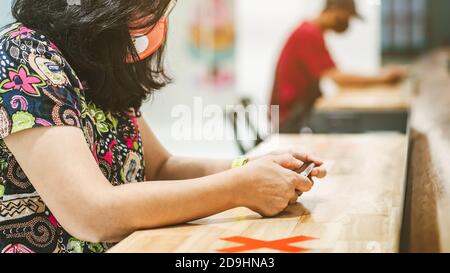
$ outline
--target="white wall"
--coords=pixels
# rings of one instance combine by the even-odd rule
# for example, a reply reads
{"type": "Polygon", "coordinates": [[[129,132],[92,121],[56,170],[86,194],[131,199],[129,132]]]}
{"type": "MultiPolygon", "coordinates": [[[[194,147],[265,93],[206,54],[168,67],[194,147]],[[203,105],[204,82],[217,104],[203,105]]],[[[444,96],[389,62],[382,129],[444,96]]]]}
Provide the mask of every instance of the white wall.
{"type": "Polygon", "coordinates": [[[12,0],[1,0],[0,3],[0,27],[5,25],[11,22],[12,20],[11,13],[10,15],[11,5],[12,0]]]}
{"type": "MultiPolygon", "coordinates": [[[[237,1],[238,23],[239,27],[238,38],[238,86],[239,92],[250,96],[259,103],[266,103],[270,95],[274,74],[275,67],[281,50],[286,40],[295,27],[304,19],[313,18],[319,14],[324,4],[325,0],[284,0],[280,1],[268,0],[247,0],[237,1]]],[[[354,21],[349,32],[343,35],[328,34],[326,39],[331,52],[337,63],[343,70],[368,74],[376,72],[379,68],[381,62],[380,33],[381,23],[380,0],[357,0],[358,9],[365,18],[365,22],[354,21]]]]}
{"type": "MultiPolygon", "coordinates": [[[[179,1],[171,19],[171,23],[168,47],[168,63],[175,80],[174,84],[164,90],[155,98],[154,102],[146,104],[144,108],[144,113],[164,145],[177,154],[222,157],[231,157],[237,152],[233,142],[179,141],[174,140],[170,133],[170,128],[174,120],[171,116],[171,108],[177,104],[183,104],[192,105],[192,97],[197,96],[203,97],[206,104],[210,103],[223,105],[232,102],[236,94],[251,96],[256,103],[266,104],[270,95],[274,70],[282,47],[289,34],[302,20],[316,16],[321,10],[325,0],[235,0],[237,17],[237,55],[236,66],[237,84],[235,90],[214,92],[210,90],[203,90],[197,86],[193,85],[189,75],[192,69],[186,49],[186,24],[190,14],[192,6],[196,0],[179,1]]],[[[380,7],[377,0],[357,0],[359,9],[366,19],[364,23],[355,21],[350,32],[340,37],[333,35],[328,35],[327,40],[331,50],[338,64],[345,70],[370,73],[377,70],[380,64],[380,7]]]]}
{"type": "MultiPolygon", "coordinates": [[[[175,154],[189,156],[225,158],[231,158],[238,155],[238,151],[235,145],[234,141],[177,140],[171,133],[172,125],[177,119],[171,116],[173,108],[178,105],[186,105],[192,108],[194,97],[202,97],[204,105],[213,104],[223,107],[228,104],[233,104],[235,96],[233,87],[226,89],[215,90],[202,88],[195,84],[193,78],[196,70],[194,66],[186,44],[188,25],[191,19],[193,6],[197,0],[190,0],[186,1],[179,1],[170,18],[169,33],[167,47],[167,56],[166,61],[169,73],[174,78],[174,83],[165,88],[156,94],[153,101],[146,103],[143,108],[143,112],[144,116],[164,146],[175,154]]],[[[203,128],[191,128],[197,132],[203,128]]]]}

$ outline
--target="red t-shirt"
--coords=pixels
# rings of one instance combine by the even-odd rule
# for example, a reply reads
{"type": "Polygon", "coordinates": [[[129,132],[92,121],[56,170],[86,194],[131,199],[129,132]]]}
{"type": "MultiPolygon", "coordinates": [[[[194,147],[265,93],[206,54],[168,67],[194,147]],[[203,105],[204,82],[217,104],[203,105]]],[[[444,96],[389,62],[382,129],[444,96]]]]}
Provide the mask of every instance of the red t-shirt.
{"type": "Polygon", "coordinates": [[[321,75],[324,71],[335,67],[335,64],[326,46],[324,36],[319,27],[310,22],[304,22],[295,30],[288,40],[281,54],[277,67],[271,105],[280,105],[280,116],[281,122],[287,118],[295,104],[307,100],[308,91],[312,92],[316,89],[318,89],[318,85],[321,75]]]}

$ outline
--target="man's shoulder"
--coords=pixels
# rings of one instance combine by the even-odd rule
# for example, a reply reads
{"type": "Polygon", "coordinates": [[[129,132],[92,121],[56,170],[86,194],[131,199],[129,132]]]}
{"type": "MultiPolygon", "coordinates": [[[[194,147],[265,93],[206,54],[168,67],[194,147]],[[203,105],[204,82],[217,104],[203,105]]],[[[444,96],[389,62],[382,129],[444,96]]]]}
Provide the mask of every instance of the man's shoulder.
{"type": "Polygon", "coordinates": [[[293,36],[300,37],[304,37],[321,38],[322,36],[322,34],[318,26],[317,26],[313,23],[309,21],[304,21],[306,22],[303,22],[298,26],[294,32],[293,36]]]}

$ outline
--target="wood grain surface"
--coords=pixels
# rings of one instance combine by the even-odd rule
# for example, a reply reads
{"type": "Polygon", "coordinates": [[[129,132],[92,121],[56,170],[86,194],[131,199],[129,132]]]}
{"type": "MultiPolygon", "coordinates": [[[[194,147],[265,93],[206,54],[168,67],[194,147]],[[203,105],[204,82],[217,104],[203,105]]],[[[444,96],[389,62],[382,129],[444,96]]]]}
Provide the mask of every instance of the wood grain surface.
{"type": "MultiPolygon", "coordinates": [[[[300,236],[307,236],[315,239],[291,243],[290,247],[300,252],[398,252],[403,211],[407,148],[407,137],[399,134],[369,134],[367,135],[343,135],[283,136],[271,138],[252,153],[261,154],[277,149],[296,147],[313,153],[325,159],[329,174],[327,178],[316,182],[315,188],[309,193],[303,195],[296,205],[290,206],[283,214],[273,218],[264,218],[245,208],[234,209],[205,219],[178,226],[136,232],[110,250],[110,252],[185,252],[215,253],[227,248],[240,247],[239,243],[230,242],[221,239],[239,236],[264,241],[278,240],[300,236]]],[[[280,252],[280,250],[262,247],[247,252],[280,252]]]]}
{"type": "Polygon", "coordinates": [[[410,189],[408,194],[410,201],[408,205],[406,228],[407,235],[405,251],[416,252],[450,252],[450,72],[448,66],[450,51],[441,50],[434,53],[424,58],[416,65],[415,72],[416,78],[415,95],[412,102],[411,135],[411,159],[409,179],[410,189]]]}

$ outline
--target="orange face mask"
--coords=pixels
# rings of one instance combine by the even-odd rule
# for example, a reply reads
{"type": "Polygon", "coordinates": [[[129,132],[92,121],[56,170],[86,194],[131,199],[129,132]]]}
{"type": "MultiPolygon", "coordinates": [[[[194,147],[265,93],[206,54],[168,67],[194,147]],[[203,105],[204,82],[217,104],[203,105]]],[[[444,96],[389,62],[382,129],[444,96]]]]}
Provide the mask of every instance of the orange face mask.
{"type": "MultiPolygon", "coordinates": [[[[167,32],[167,25],[168,17],[177,3],[177,0],[172,0],[169,5],[166,12],[162,18],[153,26],[149,28],[142,29],[136,30],[130,30],[130,34],[132,38],[137,54],[138,52],[139,61],[143,60],[149,57],[159,49],[165,41],[167,32]]],[[[131,63],[135,62],[134,57],[130,54],[127,59],[126,63],[131,63]]],[[[142,19],[142,21],[135,22],[136,26],[147,18],[142,19]]]]}

